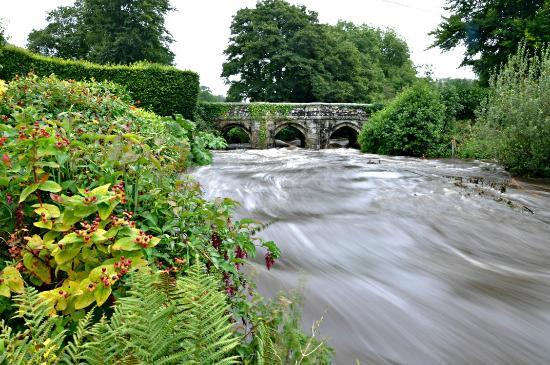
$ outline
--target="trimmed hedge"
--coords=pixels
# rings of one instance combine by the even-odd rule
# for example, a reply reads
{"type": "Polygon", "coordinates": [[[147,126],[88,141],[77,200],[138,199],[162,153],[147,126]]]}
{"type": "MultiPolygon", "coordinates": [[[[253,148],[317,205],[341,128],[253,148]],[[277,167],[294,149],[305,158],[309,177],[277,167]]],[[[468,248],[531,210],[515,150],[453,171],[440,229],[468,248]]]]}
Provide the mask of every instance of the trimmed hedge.
{"type": "Polygon", "coordinates": [[[86,61],[74,61],[38,55],[14,46],[6,46],[0,48],[0,78],[10,80],[17,75],[25,75],[32,72],[40,76],[47,76],[54,74],[62,79],[87,80],[94,79],[100,81],[106,80],[114,82],[126,87],[134,99],[140,101],[140,107],[149,109],[160,115],[182,114],[186,119],[193,119],[196,110],[199,91],[199,75],[191,71],[184,71],[168,66],[146,63],[138,63],[128,66],[94,64],[86,61]]]}

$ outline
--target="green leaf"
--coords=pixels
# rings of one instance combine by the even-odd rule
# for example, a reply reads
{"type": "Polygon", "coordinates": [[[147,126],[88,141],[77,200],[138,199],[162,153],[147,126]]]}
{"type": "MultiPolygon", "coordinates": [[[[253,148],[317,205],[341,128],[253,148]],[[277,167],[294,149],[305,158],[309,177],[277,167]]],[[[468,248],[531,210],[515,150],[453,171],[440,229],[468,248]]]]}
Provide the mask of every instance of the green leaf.
{"type": "Polygon", "coordinates": [[[4,284],[0,284],[0,296],[4,296],[5,297],[10,298],[11,296],[10,290],[7,284],[3,283],[4,284]]]}
{"type": "Polygon", "coordinates": [[[96,205],[92,205],[86,206],[87,205],[76,206],[73,212],[76,217],[84,218],[94,213],[98,210],[98,206],[96,205]]]}
{"type": "Polygon", "coordinates": [[[20,273],[16,268],[11,266],[8,266],[3,269],[2,274],[2,278],[4,279],[4,283],[7,284],[10,290],[17,293],[22,293],[24,290],[24,282],[22,277],[20,273]]]}
{"type": "Polygon", "coordinates": [[[31,207],[36,208],[35,211],[40,216],[43,212],[46,216],[46,218],[58,218],[60,215],[60,210],[57,206],[50,204],[36,204],[31,207]]]}
{"type": "Polygon", "coordinates": [[[81,247],[79,246],[75,246],[77,247],[64,247],[63,249],[59,249],[53,256],[55,257],[55,260],[58,265],[62,265],[70,261],[75,257],[77,256],[80,251],[81,247]]]}
{"type": "Polygon", "coordinates": [[[88,307],[89,305],[95,301],[94,295],[94,291],[88,291],[87,287],[82,294],[76,297],[74,304],[75,305],[75,309],[78,310],[88,307]]]}
{"type": "Polygon", "coordinates": [[[30,252],[26,252],[23,257],[23,263],[26,268],[35,275],[46,284],[51,284],[51,275],[49,267],[41,260],[36,257],[30,252]]]}
{"type": "Polygon", "coordinates": [[[111,287],[105,287],[102,283],[97,285],[96,289],[94,291],[94,296],[98,306],[100,306],[104,304],[104,303],[108,298],[112,291],[111,287]]]}
{"type": "Polygon", "coordinates": [[[90,191],[89,195],[91,196],[100,195],[104,195],[108,193],[109,191],[110,184],[107,184],[97,187],[90,191]]]}
{"type": "Polygon", "coordinates": [[[123,237],[116,241],[114,245],[112,246],[112,250],[119,250],[132,251],[141,249],[141,247],[136,243],[134,241],[135,238],[131,237],[123,237]]]}
{"type": "Polygon", "coordinates": [[[53,222],[50,220],[45,221],[47,222],[37,221],[39,222],[34,222],[33,225],[39,228],[42,228],[51,230],[53,226],[53,222]]]}
{"type": "Polygon", "coordinates": [[[31,194],[38,189],[39,184],[32,184],[28,186],[27,186],[22,192],[19,199],[19,203],[24,202],[30,194],[31,194]]]}
{"type": "Polygon", "coordinates": [[[39,189],[43,191],[46,191],[54,193],[60,192],[62,189],[62,187],[57,183],[53,181],[45,181],[39,185],[39,189]]]}
{"type": "Polygon", "coordinates": [[[116,201],[110,204],[106,203],[102,203],[97,205],[99,215],[102,220],[106,220],[112,213],[114,209],[118,203],[118,201],[116,201]]]}
{"type": "Polygon", "coordinates": [[[50,161],[42,161],[35,163],[35,166],[44,167],[58,168],[60,167],[58,163],[50,161]]]}
{"type": "Polygon", "coordinates": [[[71,233],[63,237],[58,243],[58,244],[65,245],[77,242],[82,242],[82,238],[75,233],[71,233]]]}

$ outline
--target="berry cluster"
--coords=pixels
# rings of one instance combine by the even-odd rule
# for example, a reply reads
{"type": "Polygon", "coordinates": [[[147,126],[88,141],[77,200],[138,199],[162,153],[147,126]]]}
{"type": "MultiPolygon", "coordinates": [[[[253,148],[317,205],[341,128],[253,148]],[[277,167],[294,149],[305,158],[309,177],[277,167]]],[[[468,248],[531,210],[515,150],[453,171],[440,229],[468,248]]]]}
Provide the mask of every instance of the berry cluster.
{"type": "Polygon", "coordinates": [[[91,224],[87,222],[80,222],[82,229],[78,230],[75,229],[75,233],[84,240],[85,243],[89,243],[94,232],[96,232],[99,227],[100,222],[100,218],[96,217],[92,223],[93,224],[91,224]]]}
{"type": "Polygon", "coordinates": [[[266,267],[269,271],[271,267],[272,267],[275,262],[274,258],[272,257],[270,253],[266,253],[265,256],[265,261],[266,267]]]}
{"type": "Polygon", "coordinates": [[[120,183],[113,185],[111,189],[115,194],[115,199],[118,199],[122,205],[127,203],[127,201],[124,187],[124,183],[122,180],[120,183]]]}
{"type": "Polygon", "coordinates": [[[151,234],[147,234],[147,233],[141,230],[140,231],[138,237],[135,238],[134,241],[136,243],[142,247],[145,248],[147,248],[150,242],[153,237],[151,234]]]}
{"type": "Polygon", "coordinates": [[[69,293],[63,290],[60,290],[59,293],[60,296],[66,298],[69,296],[69,293]]]}
{"type": "Polygon", "coordinates": [[[124,211],[123,213],[124,217],[118,217],[114,215],[111,216],[112,225],[115,227],[123,226],[127,226],[133,228],[135,228],[136,224],[135,222],[131,220],[133,216],[133,212],[128,211],[124,211]]]}
{"type": "MultiPolygon", "coordinates": [[[[235,250],[235,257],[239,259],[242,259],[247,258],[247,253],[243,250],[242,250],[240,246],[237,246],[235,250]]],[[[240,270],[241,263],[236,263],[234,267],[238,270],[240,270]]]]}
{"type": "Polygon", "coordinates": [[[19,259],[21,257],[22,253],[22,249],[21,245],[22,241],[17,233],[12,233],[6,243],[7,243],[8,247],[9,247],[8,252],[11,258],[15,259],[19,259]]]}
{"type": "Polygon", "coordinates": [[[225,284],[226,292],[228,296],[232,296],[235,294],[236,290],[235,285],[234,287],[233,282],[231,279],[229,273],[225,272],[223,276],[224,284],[225,284]]]}
{"type": "Polygon", "coordinates": [[[55,146],[59,149],[63,148],[69,145],[70,143],[70,142],[67,138],[62,136],[58,133],[55,136],[57,141],[56,142],[55,146]]]}
{"type": "Polygon", "coordinates": [[[0,137],[0,146],[2,146],[7,142],[8,138],[9,137],[2,136],[4,137],[0,137]]]}
{"type": "Polygon", "coordinates": [[[119,261],[114,263],[114,267],[115,269],[118,273],[118,279],[126,274],[127,274],[131,265],[132,261],[130,258],[126,259],[125,256],[121,256],[119,261]]]}
{"type": "Polygon", "coordinates": [[[222,242],[218,234],[214,232],[211,237],[211,243],[213,247],[217,250],[219,250],[222,242]]]}
{"type": "Polygon", "coordinates": [[[21,126],[18,133],[19,133],[19,139],[21,140],[25,140],[29,138],[33,139],[40,138],[48,138],[52,135],[45,128],[41,127],[40,128],[40,123],[39,121],[35,121],[32,129],[29,133],[28,128],[25,126],[21,126]]]}
{"type": "Polygon", "coordinates": [[[97,197],[96,196],[92,196],[90,197],[85,197],[84,200],[84,204],[89,205],[96,202],[97,201],[97,197]]]}
{"type": "Polygon", "coordinates": [[[45,213],[41,213],[41,219],[40,217],[41,222],[45,224],[49,222],[49,220],[47,218],[45,213]]]}

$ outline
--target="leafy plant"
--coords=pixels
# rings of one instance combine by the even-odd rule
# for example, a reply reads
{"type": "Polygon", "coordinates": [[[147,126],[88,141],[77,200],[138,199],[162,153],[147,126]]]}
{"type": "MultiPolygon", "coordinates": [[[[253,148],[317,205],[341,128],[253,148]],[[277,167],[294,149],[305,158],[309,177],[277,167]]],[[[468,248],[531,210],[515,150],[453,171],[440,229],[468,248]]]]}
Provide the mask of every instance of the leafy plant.
{"type": "Polygon", "coordinates": [[[272,300],[266,303],[257,304],[253,309],[256,313],[257,320],[253,332],[254,336],[251,344],[239,348],[242,358],[248,363],[271,365],[294,365],[298,364],[311,365],[327,365],[332,363],[333,350],[326,344],[326,340],[319,338],[319,328],[323,320],[316,321],[312,326],[310,335],[304,333],[301,329],[301,316],[303,308],[303,298],[299,290],[294,290],[288,295],[280,294],[272,300]]]}
{"type": "Polygon", "coordinates": [[[233,333],[228,314],[229,308],[224,293],[219,290],[219,279],[205,273],[205,267],[197,261],[185,277],[177,280],[151,273],[146,270],[132,275],[130,279],[130,289],[125,297],[118,300],[111,318],[104,318],[96,324],[91,324],[91,311],[81,320],[74,335],[69,340],[66,330],[57,330],[60,317],[50,315],[48,301],[43,301],[37,291],[31,288],[16,298],[19,317],[24,319],[26,330],[17,334],[3,322],[0,337],[0,347],[3,351],[0,358],[0,364],[99,364],[233,364],[238,363],[238,357],[231,354],[239,340],[233,333]]]}
{"type": "Polygon", "coordinates": [[[471,136],[463,148],[462,155],[469,157],[482,157],[496,159],[512,172],[517,174],[535,176],[550,176],[550,49],[549,45],[535,53],[529,53],[523,44],[515,55],[511,56],[499,73],[493,75],[490,81],[490,90],[487,102],[483,104],[471,136]]]}
{"type": "Polygon", "coordinates": [[[433,154],[435,149],[441,145],[445,121],[445,113],[446,109],[437,90],[427,82],[420,82],[407,89],[380,111],[374,114],[364,125],[359,137],[362,152],[367,152],[392,155],[422,156],[433,154]]]}

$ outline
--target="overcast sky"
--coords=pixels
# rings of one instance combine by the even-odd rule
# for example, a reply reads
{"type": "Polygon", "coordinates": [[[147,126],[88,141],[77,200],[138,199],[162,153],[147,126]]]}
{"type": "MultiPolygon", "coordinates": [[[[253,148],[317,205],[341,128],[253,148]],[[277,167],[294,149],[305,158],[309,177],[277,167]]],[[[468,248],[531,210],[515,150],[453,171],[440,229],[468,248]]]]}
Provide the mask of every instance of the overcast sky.
{"type": "MultiPolygon", "coordinates": [[[[321,22],[333,24],[340,19],[373,26],[394,28],[407,42],[411,50],[412,59],[415,65],[431,65],[436,78],[452,77],[475,78],[470,68],[458,67],[461,61],[463,49],[457,49],[451,52],[442,53],[437,49],[426,50],[433,40],[427,33],[432,30],[439,24],[443,11],[444,0],[290,0],[291,3],[302,4],[311,10],[317,11],[321,22]]],[[[227,87],[220,76],[222,65],[225,59],[223,52],[226,47],[230,34],[229,29],[232,18],[239,8],[255,6],[256,0],[172,0],[172,5],[177,9],[167,17],[167,27],[175,39],[171,47],[176,56],[176,67],[197,71],[201,76],[201,84],[209,86],[216,94],[225,94],[227,87]]],[[[48,11],[58,6],[72,4],[74,0],[0,0],[0,17],[6,21],[7,34],[11,43],[21,46],[25,46],[28,33],[34,28],[42,28],[46,23],[45,18],[48,11]]]]}

